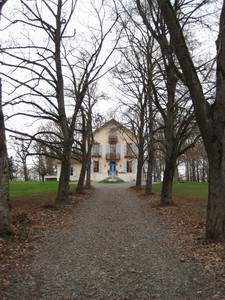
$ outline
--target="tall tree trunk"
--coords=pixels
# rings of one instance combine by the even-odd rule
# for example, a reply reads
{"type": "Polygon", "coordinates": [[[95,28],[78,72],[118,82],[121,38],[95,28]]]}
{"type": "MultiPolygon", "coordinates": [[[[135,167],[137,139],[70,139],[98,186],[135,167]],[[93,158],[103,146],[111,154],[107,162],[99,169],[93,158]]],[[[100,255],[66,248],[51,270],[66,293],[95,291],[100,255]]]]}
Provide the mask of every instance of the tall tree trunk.
{"type": "Polygon", "coordinates": [[[155,182],[160,181],[161,181],[162,167],[162,165],[160,159],[156,160],[156,158],[154,158],[154,180],[155,182]]]}
{"type": "Polygon", "coordinates": [[[142,171],[144,159],[143,154],[143,147],[141,150],[139,146],[138,160],[137,167],[136,183],[136,187],[137,189],[141,189],[142,185],[142,171]]]}
{"type": "Polygon", "coordinates": [[[195,161],[192,157],[191,161],[191,165],[192,177],[191,175],[192,179],[192,182],[196,182],[196,170],[195,165],[195,161]]]}
{"type": "Polygon", "coordinates": [[[70,176],[70,169],[71,157],[73,134],[74,134],[73,125],[71,128],[68,124],[66,113],[65,103],[64,96],[64,80],[62,66],[61,58],[62,28],[62,15],[63,1],[61,0],[57,0],[56,28],[54,37],[55,49],[55,56],[54,58],[55,62],[56,74],[57,78],[56,83],[56,97],[58,105],[59,120],[61,129],[63,134],[64,141],[62,159],[61,172],[59,180],[58,192],[57,194],[56,203],[60,203],[60,204],[64,203],[68,201],[70,176]]]}
{"type": "Polygon", "coordinates": [[[92,119],[92,107],[90,102],[91,98],[88,89],[89,103],[89,107],[87,124],[87,156],[86,173],[86,188],[90,189],[91,187],[91,152],[93,144],[93,136],[92,119]]]}
{"type": "Polygon", "coordinates": [[[174,108],[175,98],[175,93],[177,82],[177,78],[174,74],[173,66],[169,63],[167,67],[166,75],[167,77],[167,93],[168,97],[167,104],[167,110],[165,120],[165,130],[164,128],[166,147],[165,168],[164,172],[162,189],[161,194],[161,204],[164,205],[173,204],[172,195],[172,185],[176,164],[176,140],[174,130],[174,118],[175,112],[174,114],[175,106],[174,108]]]}
{"type": "Polygon", "coordinates": [[[44,178],[45,174],[41,174],[41,182],[44,182],[44,178]]]}
{"type": "MultiPolygon", "coordinates": [[[[137,166],[136,183],[136,187],[137,189],[141,189],[142,187],[142,172],[144,161],[144,123],[145,109],[145,105],[142,104],[141,108],[140,117],[140,122],[138,138],[138,153],[137,166]]],[[[145,101],[144,101],[145,103],[147,102],[145,101]]]]}
{"type": "Polygon", "coordinates": [[[148,162],[147,175],[146,184],[145,191],[145,195],[151,195],[152,193],[152,182],[153,166],[153,161],[149,159],[148,162]]]}
{"type": "MultiPolygon", "coordinates": [[[[3,235],[11,233],[10,221],[9,214],[10,210],[9,195],[9,181],[8,160],[5,135],[4,117],[2,109],[2,82],[0,77],[0,235],[3,235]]],[[[3,6],[7,1],[8,0],[2,0],[0,4],[0,19],[1,17],[1,13],[3,6]]]]}
{"type": "Polygon", "coordinates": [[[199,164],[197,161],[196,166],[196,172],[197,182],[200,182],[200,173],[199,168],[199,164]]]}
{"type": "Polygon", "coordinates": [[[91,187],[91,154],[89,155],[88,156],[87,168],[86,177],[86,188],[90,189],[91,187]]]}
{"type": "Polygon", "coordinates": [[[85,157],[85,161],[83,161],[81,170],[79,178],[78,183],[76,190],[76,192],[80,194],[84,193],[84,184],[85,180],[86,168],[86,159],[85,157]]]}
{"type": "Polygon", "coordinates": [[[208,166],[207,168],[208,164],[204,159],[203,161],[202,175],[202,179],[200,179],[204,182],[206,182],[208,177],[207,171],[208,173],[208,166]]]}
{"type": "Polygon", "coordinates": [[[174,179],[175,181],[179,181],[179,172],[177,164],[176,164],[174,172],[174,179]]]}
{"type": "Polygon", "coordinates": [[[150,131],[149,135],[148,152],[148,162],[147,175],[145,191],[145,195],[149,195],[152,194],[152,179],[154,167],[154,148],[153,137],[152,122],[149,129],[150,131]]]}
{"type": "Polygon", "coordinates": [[[25,157],[22,161],[23,165],[24,180],[27,181],[29,181],[28,171],[26,159],[25,157]]]}
{"type": "MultiPolygon", "coordinates": [[[[148,84],[148,94],[147,92],[148,98],[148,142],[147,140],[148,161],[147,178],[146,182],[145,195],[149,195],[152,194],[152,178],[153,174],[155,157],[154,152],[154,142],[153,123],[153,106],[151,94],[151,76],[152,72],[150,71],[149,74],[150,74],[148,84]]],[[[151,68],[150,68],[152,71],[151,61],[151,57],[150,59],[148,55],[149,66],[151,66],[151,68]]]]}
{"type": "Polygon", "coordinates": [[[58,204],[63,204],[67,202],[68,201],[69,189],[70,176],[71,160],[71,148],[69,145],[68,147],[64,146],[64,152],[61,163],[61,171],[59,180],[59,184],[57,193],[56,202],[58,204]]]}
{"type": "Polygon", "coordinates": [[[172,188],[174,175],[176,163],[176,155],[172,154],[170,156],[166,158],[166,163],[164,172],[162,188],[161,193],[161,205],[168,205],[173,203],[172,194],[172,188]]]}
{"type": "Polygon", "coordinates": [[[221,13],[219,34],[217,42],[217,49],[216,94],[216,98],[213,109],[211,109],[211,114],[212,118],[211,123],[211,127],[213,131],[213,137],[212,137],[210,147],[206,147],[209,163],[209,191],[207,211],[206,234],[207,240],[225,241],[225,2],[224,0],[221,13]]]}
{"type": "Polygon", "coordinates": [[[88,130],[88,125],[90,125],[89,121],[91,121],[89,117],[89,120],[86,120],[86,116],[84,111],[83,109],[81,110],[82,116],[82,165],[80,174],[76,190],[76,192],[81,194],[84,193],[84,187],[85,177],[87,169],[87,164],[89,156],[89,154],[88,152],[92,150],[90,149],[89,148],[87,152],[87,142],[88,140],[88,145],[89,143],[89,139],[88,139],[89,135],[88,131],[92,129],[90,129],[88,130]]]}
{"type": "MultiPolygon", "coordinates": [[[[215,145],[214,155],[210,156],[209,161],[209,190],[207,210],[206,235],[207,240],[223,241],[225,236],[225,154],[221,152],[221,146],[218,142],[218,147],[215,145]]],[[[225,152],[225,147],[223,149],[225,152]]]]}
{"type": "Polygon", "coordinates": [[[9,194],[9,182],[8,161],[6,144],[5,135],[4,118],[2,108],[2,90],[1,77],[0,80],[0,235],[2,235],[9,234],[11,231],[10,226],[9,211],[10,213],[9,194]]]}

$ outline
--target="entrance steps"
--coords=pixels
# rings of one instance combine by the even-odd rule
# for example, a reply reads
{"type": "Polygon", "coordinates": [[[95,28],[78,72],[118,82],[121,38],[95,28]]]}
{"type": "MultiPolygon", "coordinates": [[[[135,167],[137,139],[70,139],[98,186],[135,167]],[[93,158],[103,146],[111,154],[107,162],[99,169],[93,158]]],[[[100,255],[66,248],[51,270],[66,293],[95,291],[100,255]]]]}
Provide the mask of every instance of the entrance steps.
{"type": "Polygon", "coordinates": [[[123,180],[117,176],[116,175],[114,176],[109,176],[102,181],[106,182],[123,182],[123,180]]]}

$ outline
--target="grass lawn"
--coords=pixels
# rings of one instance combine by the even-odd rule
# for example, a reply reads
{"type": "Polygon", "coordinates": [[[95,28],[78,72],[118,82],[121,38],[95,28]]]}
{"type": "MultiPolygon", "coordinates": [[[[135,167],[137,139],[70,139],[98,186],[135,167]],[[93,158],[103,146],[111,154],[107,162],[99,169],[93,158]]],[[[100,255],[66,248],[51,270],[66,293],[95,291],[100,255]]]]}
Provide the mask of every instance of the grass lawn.
{"type": "MultiPolygon", "coordinates": [[[[10,195],[10,199],[23,198],[31,197],[36,196],[42,196],[44,195],[56,193],[58,186],[58,182],[54,181],[41,182],[27,181],[29,182],[21,181],[11,181],[10,184],[9,191],[10,195]]],[[[71,184],[72,187],[76,186],[74,185],[76,184],[71,184]]]]}
{"type": "MultiPolygon", "coordinates": [[[[173,196],[175,199],[178,198],[184,198],[187,200],[193,198],[201,200],[207,200],[208,190],[208,183],[206,182],[188,182],[182,183],[178,182],[174,182],[173,185],[173,196]]],[[[153,185],[153,191],[158,192],[160,192],[162,187],[162,183],[157,183],[153,185]]]]}
{"type": "MultiPolygon", "coordinates": [[[[191,228],[199,227],[200,223],[202,229],[205,224],[206,216],[207,199],[208,191],[208,183],[204,182],[187,182],[183,183],[175,182],[173,184],[173,199],[175,205],[164,209],[168,210],[170,217],[176,219],[178,227],[182,224],[190,225],[191,228]]],[[[153,191],[160,196],[160,192],[162,187],[162,183],[157,183],[153,185],[153,191]]]]}

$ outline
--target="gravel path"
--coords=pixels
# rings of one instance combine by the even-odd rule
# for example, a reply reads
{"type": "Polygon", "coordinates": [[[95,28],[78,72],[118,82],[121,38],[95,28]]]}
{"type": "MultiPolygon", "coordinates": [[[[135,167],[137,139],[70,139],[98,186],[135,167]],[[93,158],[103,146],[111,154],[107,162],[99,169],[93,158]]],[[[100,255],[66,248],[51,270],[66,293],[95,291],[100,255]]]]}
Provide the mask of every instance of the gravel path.
{"type": "Polygon", "coordinates": [[[128,189],[128,184],[96,184],[92,199],[81,202],[76,206],[73,219],[62,229],[45,232],[46,237],[45,242],[38,245],[39,249],[37,256],[25,275],[16,278],[5,299],[15,300],[47,299],[56,300],[111,299],[120,300],[131,299],[216,299],[224,299],[214,288],[213,278],[197,269],[193,262],[183,259],[182,247],[169,235],[167,226],[160,217],[156,217],[146,205],[146,203],[137,199],[134,193],[128,189]]]}

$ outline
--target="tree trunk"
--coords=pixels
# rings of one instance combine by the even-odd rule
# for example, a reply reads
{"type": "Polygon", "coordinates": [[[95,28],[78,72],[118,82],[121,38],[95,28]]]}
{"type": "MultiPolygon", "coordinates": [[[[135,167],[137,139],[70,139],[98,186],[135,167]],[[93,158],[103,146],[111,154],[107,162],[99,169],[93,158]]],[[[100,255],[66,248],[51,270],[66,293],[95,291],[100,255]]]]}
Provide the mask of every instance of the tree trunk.
{"type": "Polygon", "coordinates": [[[69,129],[68,122],[66,114],[65,102],[64,97],[64,81],[62,64],[61,59],[61,52],[62,34],[61,29],[62,31],[62,12],[63,2],[62,0],[58,0],[57,3],[56,26],[56,29],[54,33],[54,42],[55,48],[54,57],[56,72],[56,78],[57,76],[56,85],[56,97],[58,105],[58,110],[60,125],[63,135],[64,140],[62,160],[61,171],[59,182],[57,198],[56,199],[56,203],[61,204],[66,203],[68,200],[69,191],[70,173],[71,154],[72,148],[72,142],[73,138],[72,137],[74,133],[73,126],[69,129]]]}
{"type": "Polygon", "coordinates": [[[147,177],[146,182],[145,195],[151,195],[152,193],[152,182],[153,166],[153,162],[149,160],[148,161],[147,177]]]}
{"type": "Polygon", "coordinates": [[[26,161],[26,157],[24,160],[23,158],[23,167],[24,179],[25,181],[29,181],[28,170],[26,161]]]}
{"type": "Polygon", "coordinates": [[[206,147],[209,164],[209,191],[207,211],[206,234],[207,240],[220,241],[225,241],[225,108],[225,37],[225,2],[224,0],[220,20],[220,28],[217,43],[217,49],[216,94],[216,99],[211,110],[211,126],[213,131],[213,135],[211,141],[212,147],[206,147]]]}
{"type": "Polygon", "coordinates": [[[164,172],[162,188],[161,195],[161,205],[168,205],[173,203],[172,194],[172,190],[173,180],[176,163],[176,156],[174,155],[172,155],[166,159],[166,163],[164,172]]]}
{"type": "Polygon", "coordinates": [[[86,188],[90,189],[91,187],[91,153],[88,158],[87,168],[86,181],[86,188]]]}
{"type": "Polygon", "coordinates": [[[136,180],[136,187],[137,189],[141,189],[142,185],[142,176],[143,160],[143,151],[144,150],[140,149],[138,157],[137,171],[136,180]]]}
{"type": "Polygon", "coordinates": [[[203,162],[202,175],[201,180],[204,182],[206,182],[208,177],[208,162],[205,161],[207,160],[203,160],[203,162]]]}
{"type": "MultiPolygon", "coordinates": [[[[5,135],[4,118],[2,108],[2,82],[0,77],[0,235],[4,235],[12,233],[11,232],[11,230],[9,214],[10,210],[9,195],[9,181],[8,160],[5,135]]],[[[1,17],[1,11],[3,6],[7,1],[8,0],[3,0],[0,4],[0,19],[1,17]]]]}
{"type": "Polygon", "coordinates": [[[45,174],[41,174],[41,182],[44,182],[44,178],[45,174]]]}
{"type": "Polygon", "coordinates": [[[86,173],[86,188],[90,189],[91,187],[91,152],[93,144],[93,136],[92,119],[92,107],[90,102],[91,98],[88,89],[89,103],[89,107],[87,125],[87,156],[86,173]]]}
{"type": "Polygon", "coordinates": [[[79,177],[78,184],[76,190],[77,193],[82,194],[84,193],[84,185],[86,170],[86,162],[83,162],[82,165],[81,172],[79,177]]]}
{"type": "Polygon", "coordinates": [[[196,166],[196,170],[197,182],[200,182],[200,173],[199,168],[199,164],[197,161],[196,166]]]}
{"type": "Polygon", "coordinates": [[[177,164],[176,164],[174,172],[174,179],[175,181],[179,181],[179,172],[177,164]]]}
{"type": "MultiPolygon", "coordinates": [[[[149,110],[148,121],[148,143],[147,147],[148,153],[148,161],[147,178],[146,182],[145,195],[151,195],[152,193],[152,179],[154,167],[155,158],[154,143],[153,123],[153,114],[152,103],[152,99],[153,98],[149,97],[149,107],[148,112],[149,110]]],[[[151,91],[151,84],[149,90],[150,91],[151,91]]],[[[149,93],[150,96],[150,92],[149,93]]]]}
{"type": "Polygon", "coordinates": [[[68,148],[64,146],[64,153],[61,166],[61,171],[60,175],[59,182],[58,190],[56,200],[56,204],[63,204],[67,202],[68,202],[69,188],[70,176],[70,172],[71,164],[70,166],[71,156],[71,148],[69,145],[68,148]]]}
{"type": "Polygon", "coordinates": [[[138,138],[138,153],[137,166],[136,183],[136,187],[137,189],[141,189],[142,187],[142,170],[144,162],[144,139],[143,135],[144,127],[144,106],[142,105],[140,116],[140,123],[138,138]]]}
{"type": "Polygon", "coordinates": [[[162,167],[161,161],[160,160],[156,160],[154,157],[154,180],[155,182],[160,181],[161,181],[162,167]]]}
{"type": "Polygon", "coordinates": [[[10,210],[9,197],[9,182],[8,163],[7,152],[5,136],[4,119],[2,108],[2,91],[1,78],[0,81],[0,235],[3,235],[11,233],[9,214],[10,210]]]}
{"type": "Polygon", "coordinates": [[[192,176],[192,182],[196,182],[196,174],[195,161],[193,158],[191,161],[192,176]]]}
{"type": "Polygon", "coordinates": [[[164,205],[173,204],[172,195],[172,186],[173,180],[176,164],[177,155],[176,150],[177,145],[174,131],[175,131],[174,126],[174,118],[175,112],[174,114],[175,93],[177,82],[177,77],[175,76],[173,68],[171,64],[168,64],[166,73],[167,79],[167,92],[168,98],[166,115],[165,122],[165,127],[164,131],[165,133],[166,147],[165,168],[164,172],[162,189],[161,194],[161,204],[164,205]]]}
{"type": "Polygon", "coordinates": [[[221,145],[218,145],[217,149],[215,150],[214,154],[209,160],[209,189],[207,211],[206,234],[206,239],[209,240],[223,241],[225,236],[225,176],[225,154],[221,154],[225,152],[225,147],[223,148],[223,152],[221,152],[221,145]]]}

